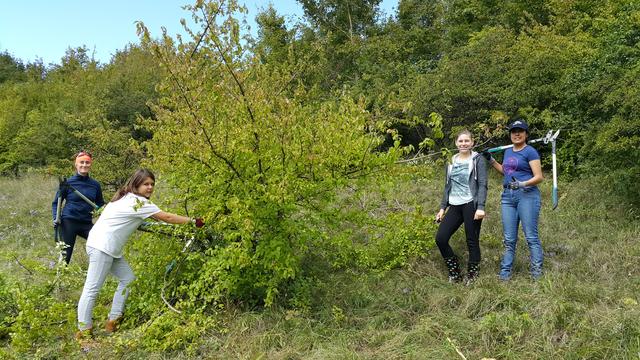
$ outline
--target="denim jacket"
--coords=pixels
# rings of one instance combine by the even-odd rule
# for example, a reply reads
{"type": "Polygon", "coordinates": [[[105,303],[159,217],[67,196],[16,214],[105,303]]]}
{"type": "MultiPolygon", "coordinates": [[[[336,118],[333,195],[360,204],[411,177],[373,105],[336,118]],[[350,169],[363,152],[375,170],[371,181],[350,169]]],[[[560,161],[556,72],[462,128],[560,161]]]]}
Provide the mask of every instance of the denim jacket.
{"type": "MultiPolygon", "coordinates": [[[[485,159],[478,152],[472,152],[469,164],[470,168],[469,182],[469,186],[473,199],[475,208],[481,210],[485,210],[485,205],[488,185],[487,164],[485,159]]],[[[457,153],[446,166],[445,169],[445,185],[442,200],[440,205],[440,209],[446,209],[449,205],[449,195],[452,185],[451,186],[450,176],[453,165],[452,165],[458,155],[457,153]]]]}

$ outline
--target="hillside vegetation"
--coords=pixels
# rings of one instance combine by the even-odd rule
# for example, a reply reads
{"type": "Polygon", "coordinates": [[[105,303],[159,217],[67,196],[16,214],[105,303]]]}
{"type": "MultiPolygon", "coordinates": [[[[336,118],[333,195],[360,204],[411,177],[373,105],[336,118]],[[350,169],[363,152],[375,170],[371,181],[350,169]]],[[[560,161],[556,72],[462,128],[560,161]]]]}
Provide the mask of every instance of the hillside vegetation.
{"type": "MultiPolygon", "coordinates": [[[[97,346],[89,350],[89,355],[98,358],[163,358],[376,359],[461,359],[458,351],[468,359],[490,358],[503,359],[635,359],[640,353],[640,298],[640,276],[638,268],[640,225],[636,213],[620,207],[616,200],[603,194],[599,186],[589,180],[562,184],[560,207],[555,211],[550,210],[549,183],[542,185],[544,203],[540,229],[546,256],[545,276],[537,282],[528,278],[526,246],[520,245],[513,281],[502,283],[496,277],[501,249],[497,178],[493,178],[489,192],[488,217],[483,226],[481,241],[483,255],[482,274],[478,282],[468,287],[447,282],[445,268],[437,251],[428,251],[410,259],[400,268],[379,272],[328,269],[317,273],[309,303],[303,306],[248,307],[242,304],[230,304],[226,312],[209,315],[206,319],[176,314],[166,308],[144,322],[127,321],[122,332],[110,338],[98,332],[97,346]]],[[[75,309],[87,266],[82,239],[78,244],[72,265],[66,269],[56,267],[57,255],[53,242],[49,217],[50,202],[57,181],[36,174],[20,179],[0,179],[0,216],[4,219],[0,233],[2,240],[2,282],[3,355],[10,358],[83,358],[85,353],[73,340],[75,309]]],[[[417,177],[399,184],[394,198],[402,205],[408,197],[415,197],[429,216],[438,206],[440,181],[429,178],[417,177]]],[[[99,323],[105,318],[115,284],[111,282],[101,293],[95,315],[99,323]]],[[[150,254],[135,254],[136,244],[146,241],[138,235],[127,249],[137,269],[150,254]]],[[[131,303],[159,301],[160,288],[142,298],[139,289],[133,288],[131,303]]],[[[464,254],[463,239],[458,233],[453,240],[456,250],[464,254]]],[[[177,241],[153,234],[155,243],[177,241]]]]}
{"type": "MultiPolygon", "coordinates": [[[[293,23],[270,7],[257,15],[257,36],[252,36],[243,19],[246,10],[235,0],[206,0],[183,7],[193,26],[183,38],[151,33],[143,23],[136,23],[140,43],[126,45],[106,65],[93,60],[87,47],[69,48],[59,64],[24,63],[6,50],[0,54],[0,226],[1,251],[0,310],[2,356],[32,358],[82,357],[82,350],[103,358],[457,358],[635,358],[639,356],[637,244],[640,195],[640,85],[640,0],[510,0],[499,2],[480,0],[400,0],[394,14],[381,14],[378,0],[301,0],[305,21],[293,23]],[[442,261],[434,249],[434,215],[440,196],[442,162],[452,153],[454,133],[465,127],[476,135],[476,150],[508,143],[506,125],[517,116],[528,121],[533,139],[559,128],[560,209],[549,209],[550,180],[542,184],[545,203],[540,226],[546,254],[546,275],[536,283],[526,276],[526,247],[521,242],[514,280],[499,284],[494,276],[501,250],[497,175],[493,172],[487,217],[482,232],[483,261],[480,280],[469,288],[446,283],[442,261]],[[164,234],[138,233],[125,250],[137,276],[122,331],[110,338],[99,332],[95,347],[83,350],[70,340],[87,261],[80,242],[71,266],[61,266],[52,239],[49,205],[60,176],[70,176],[72,155],[83,149],[94,153],[91,175],[102,183],[107,199],[138,167],[148,167],[158,175],[159,188],[153,199],[162,209],[205,219],[204,229],[176,226],[164,234]]],[[[111,280],[102,290],[94,316],[104,320],[115,284],[111,280]]],[[[544,172],[551,172],[550,145],[539,144],[544,172]]],[[[455,236],[461,254],[461,234],[455,236]]]]}

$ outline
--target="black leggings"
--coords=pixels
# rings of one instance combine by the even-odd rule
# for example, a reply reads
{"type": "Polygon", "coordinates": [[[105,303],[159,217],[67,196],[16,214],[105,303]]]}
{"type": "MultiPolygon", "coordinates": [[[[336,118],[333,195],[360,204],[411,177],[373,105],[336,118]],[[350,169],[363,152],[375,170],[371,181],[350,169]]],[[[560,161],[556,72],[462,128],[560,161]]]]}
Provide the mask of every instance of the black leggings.
{"type": "Polygon", "coordinates": [[[62,240],[67,246],[63,251],[67,265],[70,262],[76,240],[76,236],[80,236],[87,239],[89,232],[94,224],[90,223],[79,222],[75,220],[63,218],[61,224],[60,223],[62,240]]]}
{"type": "Polygon", "coordinates": [[[465,232],[469,254],[469,264],[477,264],[481,261],[481,256],[479,244],[479,236],[482,220],[474,220],[475,211],[477,211],[472,200],[471,202],[461,205],[452,205],[450,206],[439,227],[436,236],[436,243],[444,259],[456,256],[449,244],[449,240],[458,228],[464,223],[465,232]]]}

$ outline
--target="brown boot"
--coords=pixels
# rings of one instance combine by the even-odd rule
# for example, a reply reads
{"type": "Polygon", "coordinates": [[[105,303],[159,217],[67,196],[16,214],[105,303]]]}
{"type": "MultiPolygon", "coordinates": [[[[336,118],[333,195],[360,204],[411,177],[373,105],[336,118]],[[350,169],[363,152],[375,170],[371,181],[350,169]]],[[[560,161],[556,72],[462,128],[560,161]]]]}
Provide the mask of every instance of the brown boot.
{"type": "Polygon", "coordinates": [[[107,321],[105,325],[105,331],[110,334],[115,332],[116,331],[117,331],[119,325],[122,320],[122,316],[118,318],[113,320],[107,320],[107,321]]]}
{"type": "Polygon", "coordinates": [[[77,341],[82,341],[89,340],[93,339],[93,335],[92,328],[87,328],[89,329],[82,330],[78,330],[74,336],[77,341]]]}
{"type": "Polygon", "coordinates": [[[84,330],[79,330],[74,336],[81,349],[84,353],[88,353],[97,347],[98,343],[94,340],[93,336],[92,327],[84,330]]]}

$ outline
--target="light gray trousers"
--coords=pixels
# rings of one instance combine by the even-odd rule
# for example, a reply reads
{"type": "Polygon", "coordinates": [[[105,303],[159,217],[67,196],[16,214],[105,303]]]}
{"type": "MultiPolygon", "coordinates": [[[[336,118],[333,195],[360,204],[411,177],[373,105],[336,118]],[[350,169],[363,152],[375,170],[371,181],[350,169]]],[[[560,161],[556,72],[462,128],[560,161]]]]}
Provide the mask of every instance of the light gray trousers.
{"type": "Polygon", "coordinates": [[[87,272],[87,276],[78,306],[78,329],[83,330],[88,329],[93,327],[93,323],[92,314],[96,299],[108,273],[111,273],[120,280],[113,298],[111,310],[109,314],[109,319],[114,320],[122,316],[124,309],[126,299],[129,293],[128,285],[135,279],[132,269],[123,257],[119,258],[114,258],[103,252],[91,247],[87,247],[87,253],[89,257],[89,264],[87,272]]]}

